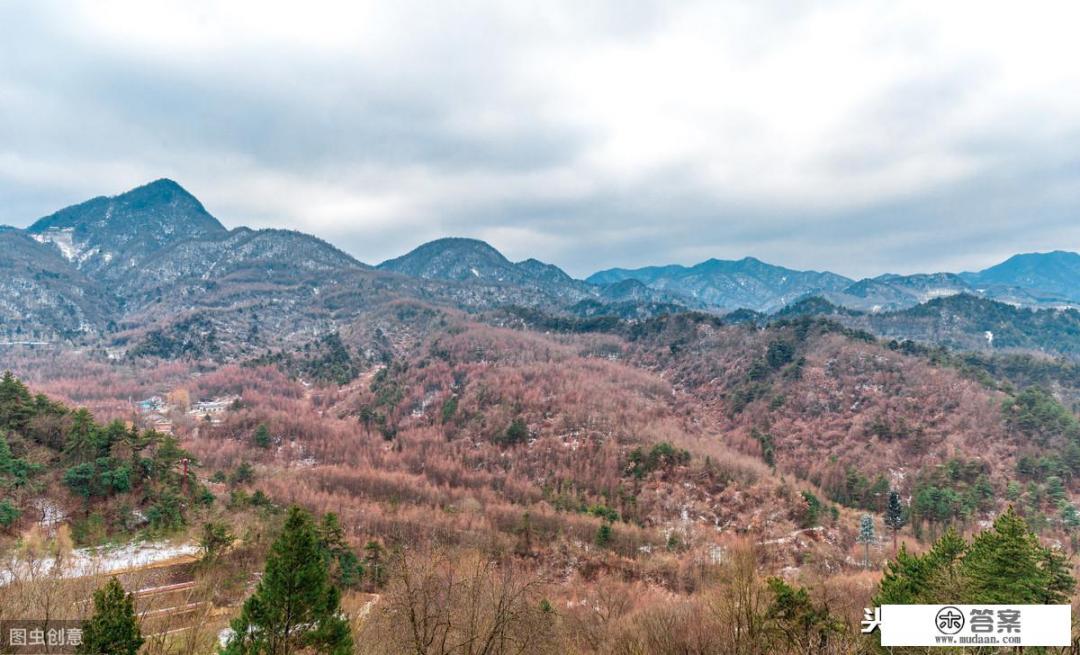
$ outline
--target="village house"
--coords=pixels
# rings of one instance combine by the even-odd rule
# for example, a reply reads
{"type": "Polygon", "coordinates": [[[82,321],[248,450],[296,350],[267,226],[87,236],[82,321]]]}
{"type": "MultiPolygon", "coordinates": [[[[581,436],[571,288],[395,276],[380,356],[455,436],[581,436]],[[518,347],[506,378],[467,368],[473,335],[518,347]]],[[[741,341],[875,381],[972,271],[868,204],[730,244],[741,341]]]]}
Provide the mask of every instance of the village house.
{"type": "Polygon", "coordinates": [[[140,413],[144,414],[157,413],[163,413],[166,409],[166,404],[163,398],[155,395],[140,401],[136,404],[140,413]]]}
{"type": "Polygon", "coordinates": [[[213,424],[219,424],[223,419],[224,413],[232,407],[234,403],[238,401],[240,396],[229,396],[219,397],[212,400],[196,402],[189,411],[188,415],[198,420],[209,421],[213,424]]]}
{"type": "Polygon", "coordinates": [[[145,427],[164,434],[173,435],[173,421],[164,415],[154,413],[146,416],[143,419],[145,427]]]}

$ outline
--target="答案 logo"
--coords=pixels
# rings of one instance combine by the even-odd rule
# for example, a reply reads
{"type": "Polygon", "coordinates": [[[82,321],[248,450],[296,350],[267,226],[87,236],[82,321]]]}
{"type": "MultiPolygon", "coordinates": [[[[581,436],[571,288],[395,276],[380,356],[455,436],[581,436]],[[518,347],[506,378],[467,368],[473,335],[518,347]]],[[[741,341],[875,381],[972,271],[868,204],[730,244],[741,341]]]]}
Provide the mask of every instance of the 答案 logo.
{"type": "Polygon", "coordinates": [[[955,635],[964,627],[965,621],[964,615],[958,608],[951,606],[947,606],[940,609],[935,616],[935,624],[939,632],[946,635],[955,635]]]}

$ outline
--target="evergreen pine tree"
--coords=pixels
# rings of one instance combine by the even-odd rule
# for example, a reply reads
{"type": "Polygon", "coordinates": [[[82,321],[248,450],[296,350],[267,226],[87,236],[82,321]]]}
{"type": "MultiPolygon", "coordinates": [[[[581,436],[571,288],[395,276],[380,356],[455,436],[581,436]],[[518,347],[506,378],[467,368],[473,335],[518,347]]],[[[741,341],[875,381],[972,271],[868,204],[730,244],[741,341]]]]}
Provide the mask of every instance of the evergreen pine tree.
{"type": "Polygon", "coordinates": [[[945,603],[963,603],[966,585],[960,569],[967,544],[951,527],[923,556],[909,554],[905,546],[901,545],[895,557],[886,566],[875,601],[876,605],[892,604],[945,603]]]}
{"type": "Polygon", "coordinates": [[[72,414],[72,422],[65,439],[64,453],[70,462],[77,464],[92,461],[98,456],[99,445],[99,430],[90,412],[86,408],[81,408],[72,414]]]}
{"type": "Polygon", "coordinates": [[[887,564],[881,580],[878,593],[872,603],[877,606],[889,604],[913,604],[924,603],[930,594],[930,571],[924,558],[907,553],[906,546],[901,546],[893,558],[887,564]]]}
{"type": "Polygon", "coordinates": [[[1019,515],[1011,507],[995,521],[993,528],[978,534],[969,546],[952,528],[923,556],[911,555],[902,545],[894,559],[887,564],[874,605],[927,603],[932,604],[1056,604],[1069,602],[1075,586],[1069,562],[1061,551],[1044,548],[1019,515]]]}
{"type": "Polygon", "coordinates": [[[596,546],[605,547],[609,545],[613,537],[613,531],[610,524],[605,521],[599,528],[595,537],[596,546]]]}
{"type": "Polygon", "coordinates": [[[1061,477],[1053,475],[1046,478],[1046,492],[1048,497],[1055,506],[1060,505],[1067,497],[1067,492],[1061,477]]]}
{"type": "Polygon", "coordinates": [[[1070,503],[1064,503],[1061,508],[1061,517],[1063,525],[1069,530],[1072,531],[1079,527],[1080,527],[1080,512],[1078,512],[1076,506],[1070,503]]]}
{"type": "Polygon", "coordinates": [[[254,441],[255,445],[261,448],[269,448],[273,442],[269,430],[265,424],[260,424],[257,428],[254,434],[254,441]]]}
{"type": "Polygon", "coordinates": [[[503,443],[511,445],[521,443],[528,439],[529,434],[527,425],[523,419],[519,418],[515,418],[506,430],[502,439],[503,443]]]}
{"type": "Polygon", "coordinates": [[[15,459],[9,446],[6,435],[0,430],[0,483],[3,483],[5,477],[14,473],[15,463],[15,459]]]}
{"type": "Polygon", "coordinates": [[[921,602],[940,603],[963,603],[967,597],[969,584],[962,569],[962,564],[968,552],[969,544],[954,528],[949,527],[928,552],[924,555],[928,571],[928,581],[932,594],[929,599],[921,602]]]}
{"type": "Polygon", "coordinates": [[[204,522],[202,534],[200,538],[200,546],[203,551],[203,560],[206,562],[211,562],[217,558],[217,556],[231,544],[234,538],[226,524],[216,521],[204,522]]]}
{"type": "Polygon", "coordinates": [[[1022,490],[1018,482],[1014,481],[1010,481],[1007,485],[1006,490],[1006,497],[1009,501],[1014,502],[1018,501],[1022,494],[1022,490]]]}
{"type": "Polygon", "coordinates": [[[858,543],[862,543],[865,548],[864,566],[869,569],[869,550],[870,546],[876,539],[875,529],[872,515],[865,514],[861,517],[860,524],[860,530],[857,539],[858,543]]]}
{"type": "Polygon", "coordinates": [[[134,608],[134,597],[130,594],[126,594],[116,577],[112,577],[105,586],[95,591],[93,596],[94,615],[82,624],[82,642],[76,652],[82,655],[98,655],[105,653],[112,655],[135,655],[144,641],[137,623],[134,608]]]}
{"type": "Polygon", "coordinates": [[[805,503],[805,509],[799,525],[805,529],[817,526],[820,522],[820,516],[823,508],[819,499],[811,491],[802,491],[801,495],[805,503]]]}
{"type": "Polygon", "coordinates": [[[255,477],[253,467],[247,462],[241,462],[233,472],[229,479],[229,483],[233,485],[249,484],[249,483],[253,482],[255,477]]]}
{"type": "Polygon", "coordinates": [[[6,529],[11,527],[18,520],[22,513],[20,509],[7,499],[0,500],[0,528],[6,529]]]}
{"type": "Polygon", "coordinates": [[[376,589],[381,587],[386,583],[387,577],[386,568],[384,563],[385,555],[385,551],[383,547],[379,542],[372,540],[367,543],[364,547],[365,555],[364,564],[371,586],[376,589]]]}
{"type": "Polygon", "coordinates": [[[1072,576],[1072,567],[1067,557],[1057,549],[1043,548],[1043,559],[1042,567],[1048,579],[1047,585],[1038,601],[1044,604],[1068,604],[1077,582],[1072,576]]]}
{"type": "Polygon", "coordinates": [[[31,397],[26,387],[8,370],[0,380],[0,429],[8,429],[22,433],[32,416],[31,397]]]}
{"type": "Polygon", "coordinates": [[[1065,503],[1061,509],[1061,517],[1062,523],[1068,532],[1070,537],[1071,550],[1075,553],[1077,549],[1077,528],[1080,527],[1080,513],[1072,503],[1065,503]]]}
{"type": "Polygon", "coordinates": [[[885,517],[885,524],[891,529],[893,536],[894,554],[897,550],[898,533],[907,522],[907,518],[905,509],[898,491],[892,490],[889,495],[888,504],[885,517]]]}
{"type": "Polygon", "coordinates": [[[303,650],[323,654],[346,655],[352,652],[352,639],[347,621],[341,614],[339,606],[339,592],[328,580],[324,550],[310,515],[296,506],[289,510],[282,534],[274,543],[268,556],[264,574],[252,596],[245,601],[240,616],[231,623],[233,634],[222,651],[223,655],[285,655],[303,650]]]}
{"type": "Polygon", "coordinates": [[[1022,517],[1011,507],[995,521],[992,529],[983,532],[976,536],[963,562],[963,571],[971,587],[971,602],[980,603],[1021,604],[1039,603],[1046,597],[1051,581],[1049,572],[1044,569],[1046,554],[1034,534],[1030,532],[1022,517]]]}
{"type": "Polygon", "coordinates": [[[781,578],[774,577],[767,580],[767,585],[774,598],[765,612],[765,617],[772,629],[778,631],[786,645],[795,646],[798,652],[829,652],[829,639],[834,635],[843,632],[844,624],[830,614],[828,607],[815,605],[806,589],[791,586],[781,578]]]}
{"type": "Polygon", "coordinates": [[[334,582],[342,587],[353,587],[359,583],[363,575],[363,568],[358,558],[346,540],[344,531],[336,514],[331,512],[324,515],[318,530],[320,539],[326,555],[331,578],[334,582]]]}

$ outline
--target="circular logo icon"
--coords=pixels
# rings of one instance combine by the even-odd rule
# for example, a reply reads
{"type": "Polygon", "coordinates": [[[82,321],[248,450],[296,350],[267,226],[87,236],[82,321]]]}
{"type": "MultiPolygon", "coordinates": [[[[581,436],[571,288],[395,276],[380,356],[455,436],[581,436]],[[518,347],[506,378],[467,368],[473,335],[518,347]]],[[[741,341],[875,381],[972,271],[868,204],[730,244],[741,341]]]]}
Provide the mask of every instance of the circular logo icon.
{"type": "Polygon", "coordinates": [[[939,632],[946,635],[952,635],[956,634],[964,627],[965,621],[964,615],[958,608],[951,606],[946,606],[938,611],[935,618],[935,624],[939,632]]]}

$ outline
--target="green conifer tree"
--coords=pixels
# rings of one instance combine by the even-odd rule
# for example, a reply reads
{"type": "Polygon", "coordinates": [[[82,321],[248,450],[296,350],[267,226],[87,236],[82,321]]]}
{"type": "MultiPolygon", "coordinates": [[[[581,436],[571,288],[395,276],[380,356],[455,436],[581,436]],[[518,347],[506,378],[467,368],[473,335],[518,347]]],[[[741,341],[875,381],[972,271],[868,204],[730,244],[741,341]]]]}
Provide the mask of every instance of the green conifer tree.
{"type": "Polygon", "coordinates": [[[240,616],[231,623],[233,633],[221,655],[285,655],[302,651],[333,655],[346,655],[352,652],[352,639],[347,621],[341,614],[339,592],[328,579],[324,549],[310,515],[297,507],[291,507],[282,534],[273,544],[267,560],[264,574],[252,596],[245,601],[240,616]]]}
{"type": "Polygon", "coordinates": [[[596,545],[603,548],[609,545],[613,537],[613,531],[611,525],[605,521],[599,528],[596,534],[595,539],[596,545]]]}
{"type": "Polygon", "coordinates": [[[865,549],[864,566],[869,569],[869,553],[870,545],[876,541],[876,534],[872,515],[864,514],[860,520],[860,527],[859,534],[857,538],[857,542],[863,544],[865,549]]]}
{"type": "Polygon", "coordinates": [[[1045,553],[1034,534],[1030,532],[1022,517],[1011,507],[994,522],[993,528],[976,535],[963,562],[963,571],[970,584],[971,602],[1011,604],[1040,603],[1050,583],[1050,576],[1043,568],[1045,553]]]}
{"type": "Polygon", "coordinates": [[[384,563],[385,557],[385,550],[379,542],[372,540],[367,543],[364,547],[365,555],[363,564],[372,588],[380,588],[387,582],[387,574],[386,567],[384,563]]]}
{"type": "Polygon", "coordinates": [[[234,538],[228,526],[222,522],[212,521],[204,523],[201,537],[200,538],[200,546],[203,551],[203,562],[213,562],[218,556],[222,552],[232,543],[234,538]]]}
{"type": "Polygon", "coordinates": [[[1065,503],[1061,509],[1061,520],[1063,525],[1069,534],[1070,538],[1071,549],[1074,553],[1077,549],[1077,528],[1080,528],[1080,514],[1074,504],[1070,503],[1065,503]]]}
{"type": "Polygon", "coordinates": [[[255,431],[253,439],[256,446],[266,449],[270,447],[272,443],[272,439],[269,430],[265,424],[260,424],[255,431]]]}
{"type": "Polygon", "coordinates": [[[924,556],[910,555],[902,545],[895,558],[887,564],[873,605],[900,604],[1068,604],[1075,586],[1070,563],[1062,552],[1043,547],[1019,515],[1011,507],[995,521],[993,528],[978,534],[970,545],[951,528],[924,556]]]}
{"type": "Polygon", "coordinates": [[[334,583],[342,587],[353,587],[359,584],[364,572],[358,557],[349,545],[337,514],[331,512],[324,515],[318,529],[320,539],[326,554],[330,575],[334,583]]]}
{"type": "Polygon", "coordinates": [[[805,588],[791,586],[781,578],[774,577],[767,580],[767,585],[774,598],[766,610],[765,618],[769,627],[778,634],[785,645],[793,647],[798,653],[824,653],[830,651],[829,642],[833,636],[843,632],[844,628],[843,622],[832,616],[825,605],[816,605],[805,588]]]}
{"type": "Polygon", "coordinates": [[[898,491],[893,490],[889,494],[888,504],[885,517],[885,524],[891,529],[893,536],[893,553],[897,551],[898,534],[907,522],[907,515],[900,495],[898,491]]]}
{"type": "Polygon", "coordinates": [[[1046,479],[1046,493],[1052,503],[1057,506],[1067,499],[1067,492],[1060,476],[1052,475],[1046,479]]]}
{"type": "Polygon", "coordinates": [[[20,509],[7,499],[0,500],[0,528],[6,529],[11,527],[18,520],[22,513],[20,509]]]}
{"type": "Polygon", "coordinates": [[[32,416],[31,397],[26,387],[8,370],[0,380],[0,429],[8,429],[18,432],[22,432],[32,416]]]}
{"type": "Polygon", "coordinates": [[[874,605],[899,604],[916,604],[925,602],[930,592],[930,570],[922,557],[908,553],[906,547],[902,545],[893,558],[887,564],[881,580],[878,593],[874,599],[874,605]]]}
{"type": "Polygon", "coordinates": [[[0,483],[3,483],[5,477],[13,474],[15,466],[15,459],[10,449],[6,436],[3,431],[0,431],[0,483]]]}
{"type": "Polygon", "coordinates": [[[134,655],[144,642],[136,619],[133,596],[125,593],[116,577],[112,577],[105,586],[95,591],[93,596],[94,612],[91,618],[82,624],[82,642],[75,651],[81,655],[99,655],[105,653],[112,655],[134,655]]]}
{"type": "Polygon", "coordinates": [[[72,414],[72,422],[65,439],[64,453],[70,462],[77,464],[93,461],[98,455],[99,445],[99,429],[90,412],[86,408],[81,408],[72,414]]]}
{"type": "Polygon", "coordinates": [[[1057,549],[1043,548],[1043,562],[1042,567],[1048,579],[1047,585],[1037,601],[1044,604],[1068,604],[1077,582],[1072,576],[1072,567],[1067,557],[1057,549]]]}

